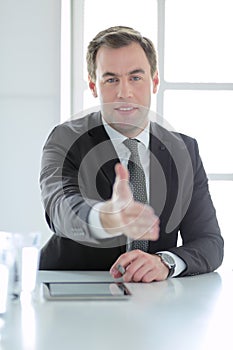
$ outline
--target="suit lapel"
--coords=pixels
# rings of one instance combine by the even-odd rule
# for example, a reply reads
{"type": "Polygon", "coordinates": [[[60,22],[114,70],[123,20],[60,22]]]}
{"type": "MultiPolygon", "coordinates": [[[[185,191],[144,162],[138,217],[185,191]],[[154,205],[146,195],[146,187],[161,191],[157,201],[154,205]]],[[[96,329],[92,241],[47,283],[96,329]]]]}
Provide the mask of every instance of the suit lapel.
{"type": "Polygon", "coordinates": [[[96,157],[98,158],[98,162],[100,173],[104,176],[111,186],[114,182],[115,178],[115,172],[114,170],[115,164],[119,162],[119,158],[107,133],[102,123],[101,116],[101,112],[94,114],[93,118],[91,115],[89,122],[89,134],[92,146],[92,147],[96,147],[96,157]]]}
{"type": "Polygon", "coordinates": [[[164,138],[164,136],[159,128],[157,124],[152,123],[150,133],[150,184],[150,205],[154,208],[156,215],[160,216],[164,208],[165,204],[170,192],[171,178],[171,166],[172,160],[168,149],[170,149],[170,142],[164,138]]]}
{"type": "MultiPolygon", "coordinates": [[[[169,198],[171,194],[171,183],[172,161],[169,150],[171,149],[171,145],[170,140],[166,139],[165,135],[158,124],[151,123],[150,136],[150,200],[150,204],[153,208],[156,214],[160,220],[160,232],[162,235],[164,222],[163,217],[166,216],[167,207],[167,203],[169,203],[169,198]]],[[[154,253],[160,249],[160,240],[156,241],[149,241],[149,252],[154,253]]]]}

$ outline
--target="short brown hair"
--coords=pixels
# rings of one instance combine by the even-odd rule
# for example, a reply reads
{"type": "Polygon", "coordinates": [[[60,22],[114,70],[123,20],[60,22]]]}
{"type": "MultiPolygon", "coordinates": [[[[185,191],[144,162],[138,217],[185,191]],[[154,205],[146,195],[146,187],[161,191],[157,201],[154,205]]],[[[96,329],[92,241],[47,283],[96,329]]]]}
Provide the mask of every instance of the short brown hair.
{"type": "Polygon", "coordinates": [[[157,69],[157,63],[156,52],[153,44],[151,40],[147,38],[142,36],[140,32],[137,31],[132,28],[123,26],[114,26],[100,32],[95,36],[93,40],[89,43],[86,57],[87,63],[87,69],[90,77],[94,82],[96,79],[96,56],[98,51],[100,47],[105,46],[111,48],[118,48],[129,45],[133,42],[137,43],[141,46],[145,53],[150,65],[152,78],[157,69]]]}

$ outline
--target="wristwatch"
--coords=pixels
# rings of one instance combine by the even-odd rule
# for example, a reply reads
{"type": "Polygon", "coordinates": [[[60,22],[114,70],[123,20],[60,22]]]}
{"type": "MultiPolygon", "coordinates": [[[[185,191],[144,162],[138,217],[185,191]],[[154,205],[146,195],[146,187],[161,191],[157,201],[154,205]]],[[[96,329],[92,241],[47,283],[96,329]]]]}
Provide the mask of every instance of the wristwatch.
{"type": "Polygon", "coordinates": [[[156,253],[156,255],[158,255],[161,259],[162,262],[168,267],[169,271],[167,278],[172,276],[174,272],[176,266],[175,261],[169,254],[165,253],[156,253]]]}

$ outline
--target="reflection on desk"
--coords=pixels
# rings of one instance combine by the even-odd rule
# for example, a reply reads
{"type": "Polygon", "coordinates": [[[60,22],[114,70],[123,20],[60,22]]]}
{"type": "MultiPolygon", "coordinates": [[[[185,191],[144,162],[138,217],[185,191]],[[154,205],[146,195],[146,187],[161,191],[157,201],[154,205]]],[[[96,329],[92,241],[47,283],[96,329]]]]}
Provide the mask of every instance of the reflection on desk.
{"type": "Polygon", "coordinates": [[[113,281],[108,272],[48,271],[39,271],[38,286],[33,301],[17,300],[11,303],[1,341],[1,350],[45,350],[53,348],[57,350],[89,349],[114,350],[124,349],[145,350],[150,349],[165,350],[208,350],[220,349],[229,350],[233,348],[231,333],[232,326],[228,316],[233,309],[232,297],[233,293],[233,273],[212,273],[198,276],[169,279],[165,281],[147,284],[139,283],[130,283],[126,284],[132,293],[132,297],[126,301],[48,301],[44,300],[41,293],[40,282],[81,281],[113,281]]]}

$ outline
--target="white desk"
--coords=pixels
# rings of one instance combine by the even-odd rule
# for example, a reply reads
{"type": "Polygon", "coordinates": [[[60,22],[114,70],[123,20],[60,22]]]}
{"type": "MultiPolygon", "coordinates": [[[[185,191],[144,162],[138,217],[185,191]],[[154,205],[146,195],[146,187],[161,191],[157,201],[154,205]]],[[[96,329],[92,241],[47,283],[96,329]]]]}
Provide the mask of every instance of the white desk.
{"type": "MultiPolygon", "coordinates": [[[[149,349],[164,350],[196,350],[233,349],[233,325],[232,321],[233,305],[233,271],[226,274],[213,273],[194,277],[177,278],[158,283],[144,284],[127,284],[133,294],[130,300],[122,301],[44,301],[38,286],[35,299],[30,306],[19,300],[12,302],[0,347],[1,350],[71,350],[75,349],[100,350],[117,350],[122,349],[145,350],[149,349]]],[[[111,281],[109,274],[104,272],[58,272],[42,271],[38,277],[39,281],[111,281]]]]}

